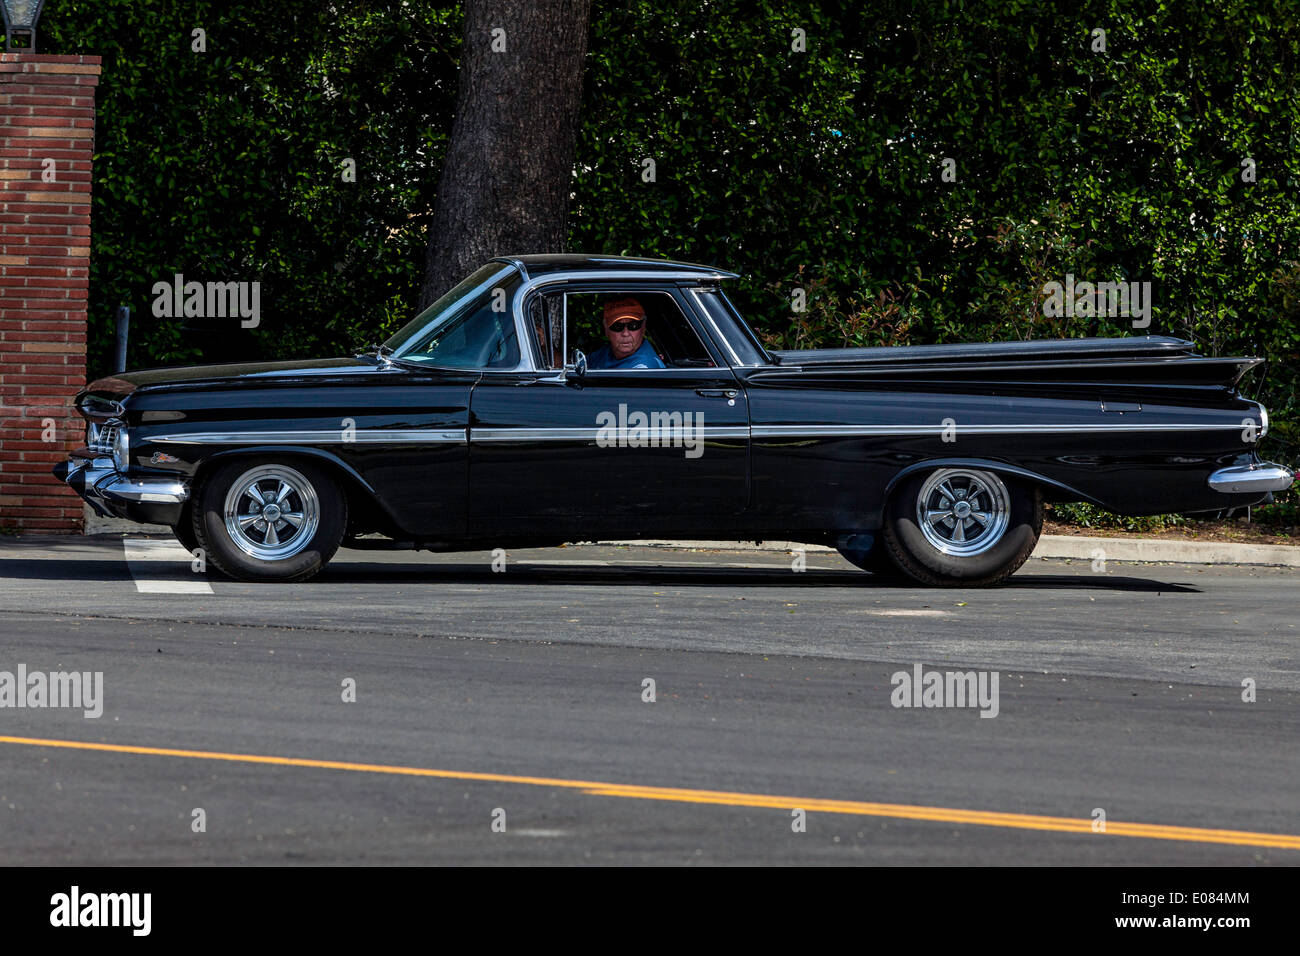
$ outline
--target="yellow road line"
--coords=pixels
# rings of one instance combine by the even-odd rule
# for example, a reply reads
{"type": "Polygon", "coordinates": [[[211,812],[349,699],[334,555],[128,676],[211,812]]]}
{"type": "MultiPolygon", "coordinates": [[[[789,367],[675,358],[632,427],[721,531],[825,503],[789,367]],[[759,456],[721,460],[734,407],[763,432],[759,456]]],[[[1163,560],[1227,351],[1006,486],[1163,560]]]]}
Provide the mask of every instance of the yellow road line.
{"type": "MultiPolygon", "coordinates": [[[[789,810],[797,807],[807,811],[947,823],[1092,834],[1092,819],[923,806],[623,784],[580,780],[299,758],[137,746],[52,739],[0,736],[0,743],[104,752],[411,776],[572,789],[596,796],[789,810]]],[[[1108,821],[1103,835],[1300,850],[1300,835],[1108,821]]]]}

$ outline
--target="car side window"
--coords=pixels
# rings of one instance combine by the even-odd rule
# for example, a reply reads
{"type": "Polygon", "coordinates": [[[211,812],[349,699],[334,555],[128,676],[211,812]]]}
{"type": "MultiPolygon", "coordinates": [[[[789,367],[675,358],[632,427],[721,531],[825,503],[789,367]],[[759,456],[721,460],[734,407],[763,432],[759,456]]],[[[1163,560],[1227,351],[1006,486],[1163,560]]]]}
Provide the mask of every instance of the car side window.
{"type": "Polygon", "coordinates": [[[529,301],[527,307],[528,326],[535,336],[536,354],[539,358],[538,369],[557,370],[563,368],[564,298],[562,293],[552,293],[545,295],[535,295],[529,301]]]}
{"type": "Polygon", "coordinates": [[[490,281],[482,283],[474,294],[463,299],[445,313],[409,347],[401,350],[400,357],[406,361],[453,368],[513,369],[519,365],[520,350],[512,309],[513,296],[521,280],[516,270],[503,271],[490,281]]]}
{"type": "Polygon", "coordinates": [[[729,346],[743,365],[755,365],[770,364],[772,360],[751,327],[718,287],[704,287],[691,290],[719,331],[727,340],[729,346]],[[732,330],[740,335],[728,335],[726,330],[732,330]]]}
{"type": "Polygon", "coordinates": [[[566,293],[569,330],[568,340],[571,362],[574,350],[582,350],[589,358],[609,349],[610,343],[605,331],[605,311],[607,305],[632,301],[645,313],[644,339],[667,368],[713,367],[714,363],[709,352],[671,294],[660,291],[603,291],[566,293]]]}

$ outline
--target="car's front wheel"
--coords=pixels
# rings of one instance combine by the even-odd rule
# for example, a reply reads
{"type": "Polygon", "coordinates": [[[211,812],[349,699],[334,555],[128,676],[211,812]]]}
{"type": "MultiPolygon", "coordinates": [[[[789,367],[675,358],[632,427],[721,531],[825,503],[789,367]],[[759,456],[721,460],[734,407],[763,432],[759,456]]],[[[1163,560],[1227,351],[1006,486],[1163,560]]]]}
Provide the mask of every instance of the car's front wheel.
{"type": "Polygon", "coordinates": [[[200,547],[195,537],[192,514],[193,508],[187,503],[183,507],[179,521],[176,525],[171,526],[172,531],[178,542],[188,551],[192,554],[197,551],[200,547]]]}
{"type": "Polygon", "coordinates": [[[221,466],[203,481],[193,511],[194,534],[208,561],[226,574],[238,580],[288,582],[307,580],[319,572],[339,548],[347,521],[347,501],[337,484],[321,469],[307,462],[243,461],[221,466]]]}
{"type": "Polygon", "coordinates": [[[884,541],[890,557],[906,574],[923,584],[941,586],[989,586],[1006,580],[1025,562],[1038,542],[1044,516],[1041,492],[1034,485],[1008,480],[991,471],[969,468],[942,468],[912,476],[898,487],[886,507],[884,541]]]}
{"type": "Polygon", "coordinates": [[[845,560],[880,579],[900,577],[900,571],[888,554],[886,545],[878,534],[859,533],[841,536],[837,544],[837,549],[845,560]]]}

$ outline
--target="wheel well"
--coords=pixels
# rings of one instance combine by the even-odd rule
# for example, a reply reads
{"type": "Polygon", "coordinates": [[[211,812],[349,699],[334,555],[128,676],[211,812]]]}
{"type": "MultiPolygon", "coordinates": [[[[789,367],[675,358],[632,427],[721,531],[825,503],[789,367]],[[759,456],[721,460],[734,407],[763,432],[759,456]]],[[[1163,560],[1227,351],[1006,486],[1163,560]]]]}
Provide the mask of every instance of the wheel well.
{"type": "Polygon", "coordinates": [[[346,499],[349,531],[358,527],[369,530],[391,529],[391,522],[375,502],[372,494],[355,475],[329,456],[293,450],[244,450],[215,456],[202,460],[193,477],[190,501],[196,500],[201,486],[215,469],[232,463],[264,461],[270,459],[288,462],[298,461],[313,465],[326,472],[336,483],[346,499]]]}
{"type": "Polygon", "coordinates": [[[1099,504],[1095,499],[1075,489],[1016,465],[998,461],[975,459],[937,459],[913,464],[897,473],[887,486],[881,500],[882,515],[897,488],[913,476],[939,468],[958,467],[990,471],[1005,479],[1009,479],[1036,487],[1042,495],[1044,501],[1084,501],[1094,504],[1099,504]]]}

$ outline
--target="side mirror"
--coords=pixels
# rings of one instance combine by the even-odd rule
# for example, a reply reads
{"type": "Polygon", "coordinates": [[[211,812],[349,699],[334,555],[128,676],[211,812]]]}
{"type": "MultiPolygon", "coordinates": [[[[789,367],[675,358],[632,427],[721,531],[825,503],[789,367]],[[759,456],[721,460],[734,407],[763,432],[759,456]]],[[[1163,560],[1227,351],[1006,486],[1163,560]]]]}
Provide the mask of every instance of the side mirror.
{"type": "Polygon", "coordinates": [[[579,379],[584,378],[587,372],[587,359],[584,353],[580,350],[575,349],[574,353],[572,370],[579,379]]]}

